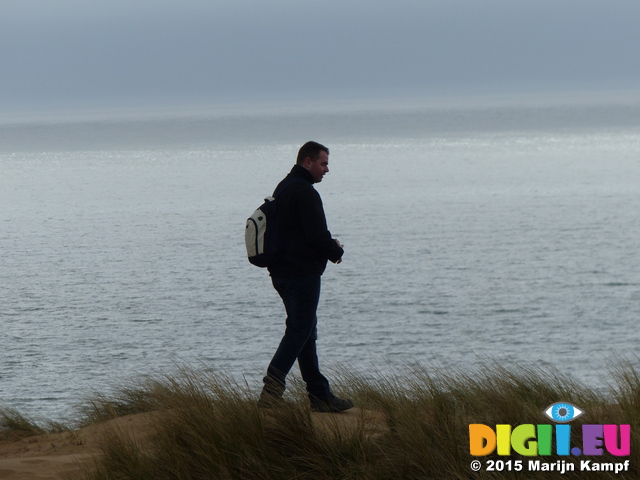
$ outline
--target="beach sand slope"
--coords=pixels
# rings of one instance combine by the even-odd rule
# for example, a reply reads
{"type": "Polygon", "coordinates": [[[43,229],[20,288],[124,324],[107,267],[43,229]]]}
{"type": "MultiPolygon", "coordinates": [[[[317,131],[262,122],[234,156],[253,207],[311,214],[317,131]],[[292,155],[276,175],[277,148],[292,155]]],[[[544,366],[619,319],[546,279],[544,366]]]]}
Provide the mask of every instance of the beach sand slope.
{"type": "MultiPolygon", "coordinates": [[[[0,480],[70,480],[82,478],[82,473],[91,469],[101,452],[100,445],[105,433],[120,432],[128,434],[138,442],[144,442],[150,432],[155,413],[147,413],[123,417],[86,427],[76,431],[0,440],[0,480]]],[[[346,412],[331,414],[312,413],[312,420],[319,432],[348,431],[364,424],[366,436],[376,437],[387,429],[382,413],[354,408],[346,412]]]]}

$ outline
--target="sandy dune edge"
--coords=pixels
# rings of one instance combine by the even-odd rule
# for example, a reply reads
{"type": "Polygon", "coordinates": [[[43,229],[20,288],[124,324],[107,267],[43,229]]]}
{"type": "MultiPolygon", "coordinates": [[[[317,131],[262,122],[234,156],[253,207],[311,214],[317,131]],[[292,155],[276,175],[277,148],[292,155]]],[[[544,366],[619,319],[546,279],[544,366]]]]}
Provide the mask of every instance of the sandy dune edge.
{"type": "MultiPolygon", "coordinates": [[[[120,431],[130,434],[138,441],[143,441],[149,432],[156,414],[149,413],[122,417],[106,422],[86,427],[77,431],[34,436],[11,441],[7,440],[0,440],[0,480],[70,480],[80,477],[83,470],[90,469],[100,452],[100,441],[106,432],[120,431]]],[[[354,408],[339,414],[324,414],[312,413],[313,423],[321,430],[349,429],[356,428],[364,421],[366,433],[374,436],[386,430],[384,419],[381,413],[354,408]]]]}
{"type": "Polygon", "coordinates": [[[143,438],[153,418],[153,414],[141,414],[119,418],[99,424],[89,426],[76,431],[34,436],[11,441],[5,440],[0,441],[0,480],[53,480],[78,478],[83,468],[89,468],[100,451],[99,447],[101,439],[105,432],[115,429],[130,433],[139,439],[143,438]]]}

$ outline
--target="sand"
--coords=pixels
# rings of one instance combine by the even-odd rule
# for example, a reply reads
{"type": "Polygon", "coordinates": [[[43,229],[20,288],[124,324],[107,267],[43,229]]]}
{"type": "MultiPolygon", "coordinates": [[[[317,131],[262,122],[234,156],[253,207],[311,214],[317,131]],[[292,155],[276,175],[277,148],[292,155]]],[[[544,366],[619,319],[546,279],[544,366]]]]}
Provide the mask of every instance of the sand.
{"type": "Polygon", "coordinates": [[[13,440],[0,440],[0,480],[54,480],[63,479],[68,480],[82,478],[82,472],[91,468],[100,452],[100,441],[105,432],[114,429],[130,432],[138,439],[143,439],[154,414],[143,414],[139,415],[127,416],[74,431],[52,434],[39,435],[13,440]]]}
{"type": "MultiPolygon", "coordinates": [[[[0,440],[0,480],[72,480],[82,478],[82,473],[91,469],[100,454],[100,442],[106,432],[123,431],[133,436],[138,442],[143,442],[148,434],[154,417],[153,413],[121,417],[107,422],[89,426],[79,430],[55,434],[46,434],[11,440],[0,440]]],[[[354,408],[346,412],[334,414],[312,413],[312,419],[319,430],[325,429],[330,431],[336,428],[354,428],[364,419],[367,432],[371,435],[376,435],[387,429],[381,413],[354,408]]]]}

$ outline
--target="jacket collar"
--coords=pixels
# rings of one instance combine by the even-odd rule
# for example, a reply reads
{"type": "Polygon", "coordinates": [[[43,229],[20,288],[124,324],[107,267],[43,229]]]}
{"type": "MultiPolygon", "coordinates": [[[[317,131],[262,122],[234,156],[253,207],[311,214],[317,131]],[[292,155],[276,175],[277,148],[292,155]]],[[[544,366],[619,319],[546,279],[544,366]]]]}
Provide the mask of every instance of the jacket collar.
{"type": "Polygon", "coordinates": [[[301,166],[296,164],[297,165],[294,165],[290,172],[290,175],[303,178],[313,184],[314,183],[313,178],[311,174],[308,170],[301,166]]]}

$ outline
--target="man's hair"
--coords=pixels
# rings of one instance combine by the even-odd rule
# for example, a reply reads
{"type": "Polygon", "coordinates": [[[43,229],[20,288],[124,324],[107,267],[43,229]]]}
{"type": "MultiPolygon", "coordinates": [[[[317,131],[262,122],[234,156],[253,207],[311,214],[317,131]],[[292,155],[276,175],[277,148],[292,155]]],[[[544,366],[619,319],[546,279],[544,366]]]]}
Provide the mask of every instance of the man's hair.
{"type": "Polygon", "coordinates": [[[299,150],[297,157],[297,164],[301,165],[308,156],[312,161],[316,161],[319,157],[321,152],[323,151],[329,154],[329,149],[323,145],[319,143],[313,141],[309,141],[302,146],[299,150]]]}

